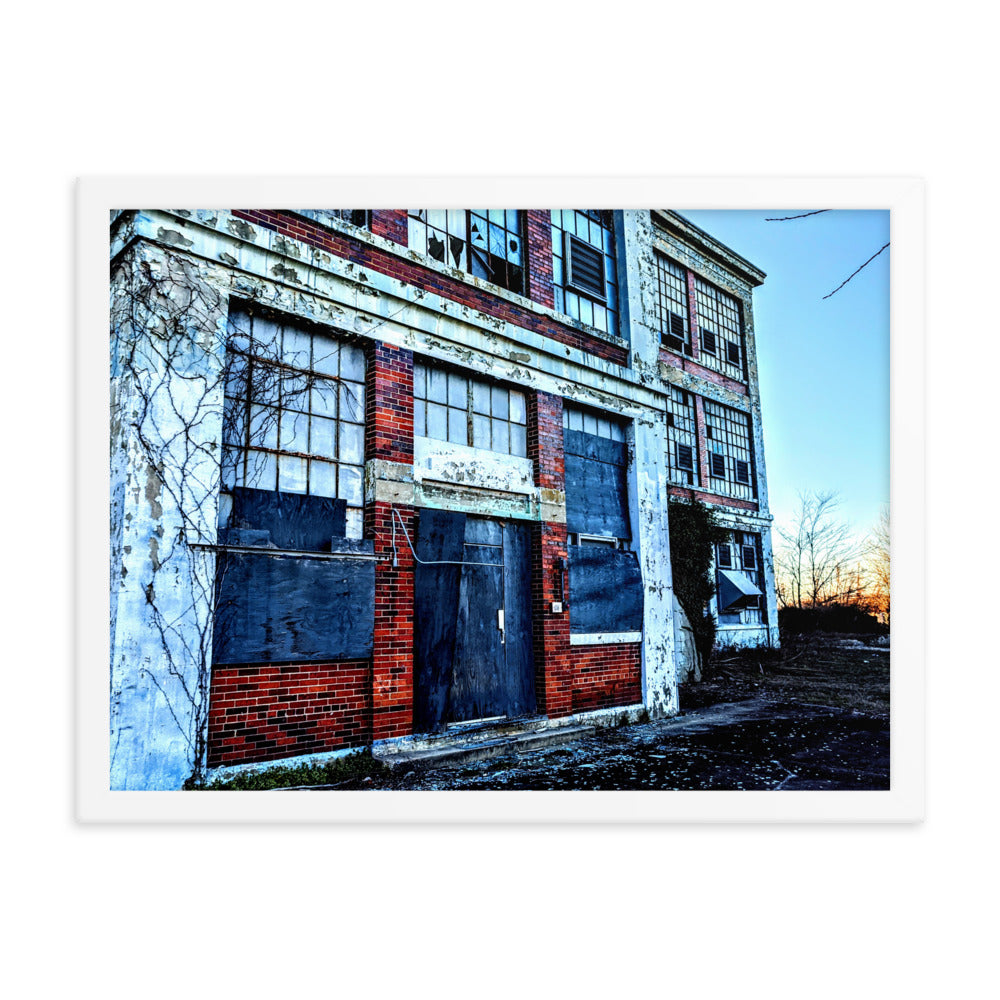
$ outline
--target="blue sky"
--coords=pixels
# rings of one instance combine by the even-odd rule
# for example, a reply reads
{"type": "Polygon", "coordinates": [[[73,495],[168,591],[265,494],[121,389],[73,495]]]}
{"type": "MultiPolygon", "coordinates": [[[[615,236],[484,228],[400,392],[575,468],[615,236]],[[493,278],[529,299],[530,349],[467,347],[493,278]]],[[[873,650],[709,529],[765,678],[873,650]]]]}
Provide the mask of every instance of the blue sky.
{"type": "Polygon", "coordinates": [[[868,532],[889,497],[889,248],[828,300],[822,299],[889,240],[888,211],[835,210],[793,221],[767,223],[766,218],[810,212],[810,208],[777,210],[681,210],[681,214],[766,272],[766,282],[754,292],[754,314],[770,503],[778,528],[794,514],[799,490],[836,490],[842,497],[841,519],[849,521],[860,536],[868,532]]]}

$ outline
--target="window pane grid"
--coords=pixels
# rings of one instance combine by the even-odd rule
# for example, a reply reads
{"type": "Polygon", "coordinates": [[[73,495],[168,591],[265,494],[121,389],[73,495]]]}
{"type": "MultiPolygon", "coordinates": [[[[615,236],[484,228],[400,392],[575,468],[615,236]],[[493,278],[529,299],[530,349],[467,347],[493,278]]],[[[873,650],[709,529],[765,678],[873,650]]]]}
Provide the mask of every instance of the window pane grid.
{"type": "MultiPolygon", "coordinates": [[[[729,534],[728,540],[718,545],[716,549],[717,566],[743,573],[760,591],[765,592],[763,576],[761,541],[759,534],[748,532],[734,531],[729,534]]],[[[751,606],[732,613],[720,614],[720,623],[736,623],[749,625],[764,624],[766,620],[765,610],[762,597],[758,596],[751,599],[751,606]]]]}
{"type": "Polygon", "coordinates": [[[682,485],[699,485],[699,468],[694,395],[674,386],[669,386],[667,396],[667,456],[668,476],[672,481],[682,485]]]}
{"type": "Polygon", "coordinates": [[[684,269],[667,258],[656,254],[658,282],[656,305],[656,313],[663,345],[675,351],[680,351],[690,356],[692,352],[687,301],[687,284],[684,269]]]}
{"type": "Polygon", "coordinates": [[[740,381],[745,381],[744,366],[745,348],[738,300],[696,277],[695,282],[695,300],[700,340],[699,362],[707,367],[740,381]]]}
{"type": "Polygon", "coordinates": [[[605,333],[618,336],[618,293],[614,249],[612,212],[607,210],[551,210],[553,253],[553,277],[555,309],[605,333]],[[604,262],[606,302],[594,301],[565,284],[567,271],[565,256],[568,243],[566,234],[574,236],[600,251],[604,262]]]}
{"type": "Polygon", "coordinates": [[[361,537],[363,498],[365,364],[361,348],[300,327],[278,325],[269,319],[241,314],[231,317],[227,361],[223,435],[223,490],[242,487],[346,499],[348,536],[361,537]]]}
{"type": "Polygon", "coordinates": [[[499,384],[472,378],[417,362],[414,366],[414,431],[416,435],[526,458],[526,407],[524,393],[499,384]]]}
{"type": "Polygon", "coordinates": [[[522,210],[423,210],[408,210],[408,244],[411,249],[519,294],[525,291],[524,273],[525,253],[523,236],[524,214],[522,210]]]}
{"type": "Polygon", "coordinates": [[[706,430],[706,446],[708,451],[710,478],[710,488],[714,491],[738,498],[751,500],[756,498],[753,470],[749,415],[707,399],[704,402],[706,430]]]}

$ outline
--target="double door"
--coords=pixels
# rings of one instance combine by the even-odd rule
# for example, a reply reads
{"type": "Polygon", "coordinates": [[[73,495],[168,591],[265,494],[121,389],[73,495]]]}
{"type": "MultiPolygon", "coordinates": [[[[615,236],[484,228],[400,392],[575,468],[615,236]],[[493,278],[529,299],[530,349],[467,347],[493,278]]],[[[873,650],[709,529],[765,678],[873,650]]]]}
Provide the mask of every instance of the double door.
{"type": "Polygon", "coordinates": [[[530,527],[525,523],[426,509],[418,514],[414,602],[415,672],[414,723],[416,732],[435,732],[453,723],[524,716],[535,713],[534,665],[532,652],[530,527]]]}

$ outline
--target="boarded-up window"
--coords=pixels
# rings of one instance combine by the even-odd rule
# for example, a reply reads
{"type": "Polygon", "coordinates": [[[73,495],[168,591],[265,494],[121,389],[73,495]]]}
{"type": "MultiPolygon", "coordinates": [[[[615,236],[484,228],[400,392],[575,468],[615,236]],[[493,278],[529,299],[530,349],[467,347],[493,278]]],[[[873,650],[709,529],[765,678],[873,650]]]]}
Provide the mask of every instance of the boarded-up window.
{"type": "Polygon", "coordinates": [[[374,622],[374,542],[361,539],[362,473],[364,460],[365,364],[360,348],[312,328],[236,310],[231,316],[227,358],[222,474],[213,648],[214,663],[309,662],[365,658],[371,654],[374,622]]]}
{"type": "Polygon", "coordinates": [[[629,632],[642,630],[643,590],[640,570],[635,554],[627,549],[631,539],[627,483],[628,456],[623,424],[616,419],[571,407],[564,407],[564,440],[566,483],[567,529],[574,544],[569,544],[569,608],[571,632],[581,634],[600,632],[629,632]]]}

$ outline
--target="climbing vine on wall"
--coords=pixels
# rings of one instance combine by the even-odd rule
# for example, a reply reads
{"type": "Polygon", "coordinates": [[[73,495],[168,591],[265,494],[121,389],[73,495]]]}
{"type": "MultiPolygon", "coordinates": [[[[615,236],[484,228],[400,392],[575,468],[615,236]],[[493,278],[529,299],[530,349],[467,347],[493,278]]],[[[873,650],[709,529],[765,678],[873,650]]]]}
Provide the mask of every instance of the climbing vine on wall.
{"type": "Polygon", "coordinates": [[[669,528],[671,563],[674,592],[686,615],[692,628],[703,671],[707,668],[716,637],[716,620],[708,611],[708,603],[715,593],[715,583],[712,571],[715,545],[725,540],[727,534],[717,524],[711,510],[703,503],[696,501],[671,501],[669,505],[669,528]]]}

